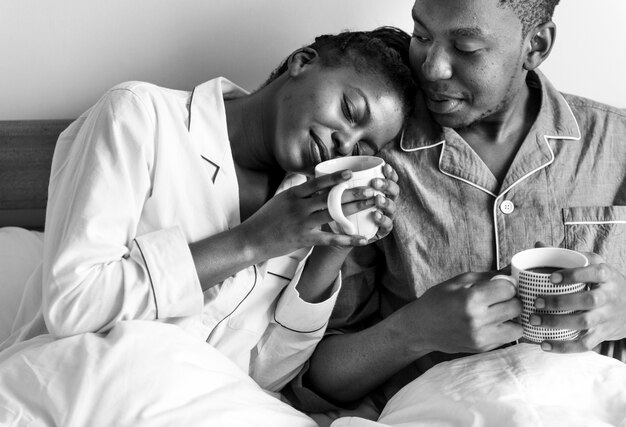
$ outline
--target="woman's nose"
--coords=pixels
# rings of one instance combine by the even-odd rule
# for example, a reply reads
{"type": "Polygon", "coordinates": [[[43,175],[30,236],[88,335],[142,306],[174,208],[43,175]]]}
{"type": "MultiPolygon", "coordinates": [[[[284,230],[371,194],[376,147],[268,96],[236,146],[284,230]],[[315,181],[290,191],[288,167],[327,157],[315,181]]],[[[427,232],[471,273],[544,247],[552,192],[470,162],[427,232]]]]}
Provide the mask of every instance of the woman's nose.
{"type": "Polygon", "coordinates": [[[348,132],[335,131],[332,135],[332,139],[334,147],[334,149],[338,156],[346,156],[352,153],[354,145],[358,139],[356,135],[348,132]]]}
{"type": "Polygon", "coordinates": [[[429,51],[427,56],[422,66],[422,71],[424,78],[428,81],[434,81],[450,79],[452,75],[452,68],[448,56],[441,47],[433,46],[429,51]]]}

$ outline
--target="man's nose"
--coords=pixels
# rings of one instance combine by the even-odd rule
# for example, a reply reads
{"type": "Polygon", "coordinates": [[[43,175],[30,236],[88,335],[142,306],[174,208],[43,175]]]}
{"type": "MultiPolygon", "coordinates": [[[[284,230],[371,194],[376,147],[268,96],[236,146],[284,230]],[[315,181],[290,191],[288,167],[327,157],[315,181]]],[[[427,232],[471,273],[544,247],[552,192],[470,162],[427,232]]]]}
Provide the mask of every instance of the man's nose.
{"type": "Polygon", "coordinates": [[[438,46],[432,46],[422,66],[422,70],[424,78],[429,81],[447,80],[451,78],[452,74],[452,68],[447,54],[443,48],[438,46]]]}

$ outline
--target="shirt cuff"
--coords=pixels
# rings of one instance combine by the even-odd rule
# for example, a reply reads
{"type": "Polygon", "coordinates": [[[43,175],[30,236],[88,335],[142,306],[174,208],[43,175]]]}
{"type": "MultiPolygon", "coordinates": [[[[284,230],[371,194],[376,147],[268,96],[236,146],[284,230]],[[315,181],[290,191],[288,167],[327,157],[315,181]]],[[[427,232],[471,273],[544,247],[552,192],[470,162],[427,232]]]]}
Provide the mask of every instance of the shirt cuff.
{"type": "Polygon", "coordinates": [[[189,246],[179,226],[167,229],[156,231],[137,237],[135,241],[145,263],[154,297],[157,319],[195,315],[202,311],[203,303],[203,294],[189,246]]]}
{"type": "Polygon", "coordinates": [[[327,324],[335,304],[341,285],[341,272],[332,284],[333,290],[330,296],[327,300],[317,303],[310,303],[301,299],[299,293],[296,288],[302,274],[308,255],[300,261],[291,281],[283,291],[277,304],[274,316],[277,323],[286,328],[301,333],[312,333],[322,330],[327,324]]]}

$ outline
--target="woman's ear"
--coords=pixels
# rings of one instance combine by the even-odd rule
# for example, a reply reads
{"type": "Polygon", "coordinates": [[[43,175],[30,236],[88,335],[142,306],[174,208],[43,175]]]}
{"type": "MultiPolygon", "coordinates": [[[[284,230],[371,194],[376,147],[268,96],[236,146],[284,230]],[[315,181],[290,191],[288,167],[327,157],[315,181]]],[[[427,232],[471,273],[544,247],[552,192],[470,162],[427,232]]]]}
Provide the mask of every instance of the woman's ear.
{"type": "Polygon", "coordinates": [[[526,38],[525,45],[527,50],[526,54],[526,58],[523,65],[524,69],[528,70],[532,70],[538,67],[549,55],[554,43],[556,35],[556,25],[551,21],[540,25],[530,32],[526,38]]]}
{"type": "Polygon", "coordinates": [[[307,68],[311,64],[315,62],[319,57],[318,52],[314,49],[309,47],[305,47],[295,51],[289,56],[288,61],[288,72],[290,76],[295,76],[299,74],[307,68]]]}

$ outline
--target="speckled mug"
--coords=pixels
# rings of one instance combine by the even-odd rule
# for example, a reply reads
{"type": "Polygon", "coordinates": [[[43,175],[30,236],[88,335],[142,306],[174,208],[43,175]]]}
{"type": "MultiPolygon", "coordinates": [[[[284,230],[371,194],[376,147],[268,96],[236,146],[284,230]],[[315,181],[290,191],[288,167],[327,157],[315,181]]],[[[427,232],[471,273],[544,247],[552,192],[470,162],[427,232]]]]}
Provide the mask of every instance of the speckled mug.
{"type": "Polygon", "coordinates": [[[509,280],[516,285],[517,295],[524,305],[519,321],[524,326],[523,337],[531,342],[541,342],[545,340],[572,340],[577,338],[580,331],[569,329],[557,329],[531,325],[529,320],[532,313],[561,314],[573,313],[567,310],[546,310],[536,309],[534,305],[536,297],[543,295],[556,295],[580,292],[586,290],[586,283],[578,283],[561,285],[551,283],[550,278],[552,271],[540,271],[543,270],[556,270],[568,268],[584,267],[588,265],[588,259],[581,253],[566,249],[549,247],[551,248],[535,248],[522,251],[514,255],[511,261],[511,276],[498,275],[493,278],[503,278],[509,280]]]}

